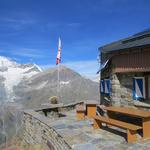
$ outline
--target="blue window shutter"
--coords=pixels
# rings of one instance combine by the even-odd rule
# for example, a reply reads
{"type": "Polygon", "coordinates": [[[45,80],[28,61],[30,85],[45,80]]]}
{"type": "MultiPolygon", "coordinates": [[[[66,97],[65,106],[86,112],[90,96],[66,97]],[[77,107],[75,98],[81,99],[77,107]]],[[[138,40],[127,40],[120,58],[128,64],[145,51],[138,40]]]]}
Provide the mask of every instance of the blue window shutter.
{"type": "Polygon", "coordinates": [[[110,79],[105,79],[105,93],[108,95],[110,95],[110,79]]]}
{"type": "Polygon", "coordinates": [[[102,93],[106,92],[105,91],[105,87],[104,80],[101,80],[101,86],[100,84],[101,92],[102,93]]]}

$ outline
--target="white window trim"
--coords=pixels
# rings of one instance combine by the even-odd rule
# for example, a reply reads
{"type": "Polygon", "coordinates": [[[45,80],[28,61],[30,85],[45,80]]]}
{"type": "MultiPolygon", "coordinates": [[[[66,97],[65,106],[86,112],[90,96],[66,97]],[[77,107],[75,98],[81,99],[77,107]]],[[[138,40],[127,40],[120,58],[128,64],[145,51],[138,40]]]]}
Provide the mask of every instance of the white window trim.
{"type": "Polygon", "coordinates": [[[134,79],[142,79],[143,81],[143,92],[144,90],[143,95],[144,100],[146,97],[145,84],[145,77],[134,77],[134,79]]]}

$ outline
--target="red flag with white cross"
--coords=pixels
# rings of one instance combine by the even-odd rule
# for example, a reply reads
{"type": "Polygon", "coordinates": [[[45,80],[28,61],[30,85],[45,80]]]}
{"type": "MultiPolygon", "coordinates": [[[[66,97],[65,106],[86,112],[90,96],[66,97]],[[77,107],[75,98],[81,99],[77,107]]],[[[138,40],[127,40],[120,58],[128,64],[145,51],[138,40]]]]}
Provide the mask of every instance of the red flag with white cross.
{"type": "Polygon", "coordinates": [[[61,39],[59,37],[58,44],[58,50],[56,60],[56,65],[58,65],[60,63],[61,59],[61,39]]]}

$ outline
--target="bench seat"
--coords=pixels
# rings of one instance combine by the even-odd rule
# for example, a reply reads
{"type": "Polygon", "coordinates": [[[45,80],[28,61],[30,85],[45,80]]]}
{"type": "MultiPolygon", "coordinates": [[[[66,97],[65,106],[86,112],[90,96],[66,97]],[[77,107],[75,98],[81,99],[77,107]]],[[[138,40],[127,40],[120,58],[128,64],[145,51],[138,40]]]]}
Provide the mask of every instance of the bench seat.
{"type": "Polygon", "coordinates": [[[95,129],[97,128],[101,128],[103,122],[104,123],[105,123],[109,125],[115,126],[120,128],[128,130],[127,131],[127,142],[130,143],[137,141],[137,137],[136,133],[137,135],[137,130],[142,129],[142,127],[140,126],[125,122],[113,119],[100,116],[96,116],[92,117],[94,118],[94,125],[93,125],[95,129]]]}

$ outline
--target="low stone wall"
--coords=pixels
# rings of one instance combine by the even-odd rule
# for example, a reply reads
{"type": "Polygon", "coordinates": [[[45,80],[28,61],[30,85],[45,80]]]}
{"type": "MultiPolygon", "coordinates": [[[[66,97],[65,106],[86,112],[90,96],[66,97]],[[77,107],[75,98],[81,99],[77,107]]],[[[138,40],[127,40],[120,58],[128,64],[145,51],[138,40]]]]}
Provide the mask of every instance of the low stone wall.
{"type": "Polygon", "coordinates": [[[50,149],[49,147],[54,150],[67,150],[71,149],[71,148],[59,134],[51,127],[47,124],[50,122],[50,119],[38,113],[33,110],[28,110],[24,111],[24,120],[23,118],[24,126],[24,134],[23,139],[22,146],[24,146],[32,144],[38,144],[42,145],[46,150],[50,149]]]}
{"type": "Polygon", "coordinates": [[[60,108],[60,111],[65,111],[74,110],[77,105],[85,104],[84,103],[84,101],[79,101],[81,102],[77,102],[66,104],[60,108]]]}

